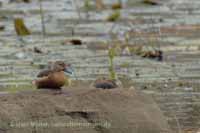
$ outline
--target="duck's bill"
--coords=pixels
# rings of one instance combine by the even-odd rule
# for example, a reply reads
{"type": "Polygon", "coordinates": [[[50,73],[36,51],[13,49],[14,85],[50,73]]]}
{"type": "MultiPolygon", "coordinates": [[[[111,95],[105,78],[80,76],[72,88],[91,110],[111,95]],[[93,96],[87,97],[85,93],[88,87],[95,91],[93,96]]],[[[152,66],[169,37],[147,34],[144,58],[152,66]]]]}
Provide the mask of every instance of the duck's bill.
{"type": "Polygon", "coordinates": [[[66,67],[64,71],[67,76],[74,76],[74,72],[72,68],[71,67],[67,67],[67,69],[66,67]]]}

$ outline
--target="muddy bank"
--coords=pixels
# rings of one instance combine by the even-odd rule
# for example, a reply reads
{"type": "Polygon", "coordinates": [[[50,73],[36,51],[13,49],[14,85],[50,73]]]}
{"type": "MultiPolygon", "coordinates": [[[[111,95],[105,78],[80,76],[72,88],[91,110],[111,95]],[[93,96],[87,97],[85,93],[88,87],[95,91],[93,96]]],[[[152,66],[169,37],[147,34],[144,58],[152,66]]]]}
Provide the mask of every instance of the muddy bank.
{"type": "Polygon", "coordinates": [[[22,92],[13,94],[2,94],[0,97],[0,130],[11,133],[15,132],[16,133],[21,132],[19,133],[36,132],[34,133],[45,132],[51,133],[60,132],[89,133],[123,133],[121,132],[131,133],[135,132],[140,133],[170,133],[168,125],[165,119],[157,106],[150,97],[133,89],[119,89],[107,90],[80,88],[71,88],[69,89],[65,89],[62,94],[55,94],[55,92],[50,91],[46,90],[22,92]]]}

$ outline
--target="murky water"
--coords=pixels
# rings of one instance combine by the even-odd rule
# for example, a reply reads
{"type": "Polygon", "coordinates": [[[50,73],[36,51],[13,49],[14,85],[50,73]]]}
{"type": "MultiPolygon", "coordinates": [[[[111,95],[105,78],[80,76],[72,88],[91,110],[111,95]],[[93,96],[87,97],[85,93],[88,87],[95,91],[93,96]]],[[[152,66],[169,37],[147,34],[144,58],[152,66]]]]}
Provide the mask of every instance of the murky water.
{"type": "MultiPolygon", "coordinates": [[[[85,12],[83,0],[71,1],[73,0],[46,0],[42,2],[44,13],[46,32],[46,37],[42,36],[41,18],[39,8],[39,1],[34,1],[28,4],[22,3],[9,3],[8,0],[0,0],[3,4],[0,8],[0,25],[5,25],[5,30],[0,32],[0,84],[3,89],[11,85],[20,86],[29,85],[40,69],[44,67],[47,62],[54,60],[63,60],[72,64],[75,70],[77,79],[82,80],[93,80],[100,75],[108,75],[108,62],[107,49],[94,49],[104,45],[108,42],[112,43],[117,39],[124,40],[124,33],[130,32],[129,45],[143,45],[157,47],[165,51],[165,62],[157,62],[153,60],[143,59],[135,55],[127,56],[127,55],[115,57],[115,65],[117,73],[122,76],[127,76],[134,84],[145,92],[153,96],[166,116],[173,129],[177,131],[198,130],[200,119],[199,108],[199,83],[200,79],[199,40],[200,4],[200,0],[181,0],[177,1],[169,0],[161,1],[161,5],[156,6],[144,5],[138,0],[124,0],[123,7],[121,10],[121,18],[115,23],[105,21],[107,16],[113,12],[110,8],[100,11],[91,10],[88,14],[85,12]],[[13,20],[16,17],[23,17],[27,26],[31,30],[32,35],[27,37],[23,37],[23,43],[17,36],[14,29],[13,20]],[[83,45],[79,46],[74,46],[66,41],[73,38],[83,40],[83,45]],[[45,53],[41,54],[35,53],[33,50],[34,46],[39,48],[45,53]],[[139,72],[139,77],[135,74],[139,72]],[[190,82],[184,84],[181,82],[190,82]],[[126,64],[125,67],[120,67],[126,64]]],[[[109,7],[115,0],[104,0],[105,4],[109,7]]]]}

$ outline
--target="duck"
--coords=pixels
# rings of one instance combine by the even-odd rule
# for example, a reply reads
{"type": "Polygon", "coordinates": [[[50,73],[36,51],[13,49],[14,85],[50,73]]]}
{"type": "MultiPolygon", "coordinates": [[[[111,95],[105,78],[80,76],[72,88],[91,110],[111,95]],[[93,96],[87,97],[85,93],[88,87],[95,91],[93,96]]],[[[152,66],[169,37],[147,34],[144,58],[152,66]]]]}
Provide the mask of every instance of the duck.
{"type": "Polygon", "coordinates": [[[62,43],[62,45],[64,45],[70,43],[72,45],[76,45],[76,46],[84,44],[83,43],[83,41],[79,39],[70,39],[72,40],[67,40],[62,43]]]}
{"type": "Polygon", "coordinates": [[[71,83],[70,76],[74,75],[73,74],[73,71],[71,65],[69,64],[67,64],[62,61],[57,61],[55,62],[51,62],[48,64],[48,68],[38,73],[37,78],[37,79],[32,82],[37,88],[38,89],[49,89],[60,90],[66,83],[69,86],[71,83]]]}
{"type": "Polygon", "coordinates": [[[120,87],[122,85],[121,81],[114,79],[108,79],[104,77],[100,78],[99,78],[96,80],[95,81],[93,85],[95,88],[106,89],[112,89],[120,87]]]}
{"type": "Polygon", "coordinates": [[[160,5],[161,3],[157,0],[143,0],[143,3],[150,5],[160,5]]]}
{"type": "Polygon", "coordinates": [[[152,51],[148,51],[143,53],[142,57],[145,58],[154,59],[158,61],[163,61],[163,51],[161,50],[155,50],[154,52],[152,51]]]}

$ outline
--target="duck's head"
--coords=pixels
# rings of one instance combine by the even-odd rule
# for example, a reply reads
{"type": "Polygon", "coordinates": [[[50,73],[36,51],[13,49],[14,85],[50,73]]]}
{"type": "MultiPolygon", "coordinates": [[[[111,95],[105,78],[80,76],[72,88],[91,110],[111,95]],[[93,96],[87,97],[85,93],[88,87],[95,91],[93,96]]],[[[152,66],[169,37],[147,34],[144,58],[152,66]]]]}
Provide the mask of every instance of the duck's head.
{"type": "Polygon", "coordinates": [[[74,72],[72,67],[71,64],[66,64],[65,62],[61,61],[56,61],[53,66],[53,69],[57,71],[64,71],[64,73],[68,76],[72,76],[70,77],[74,76],[74,72]]]}

